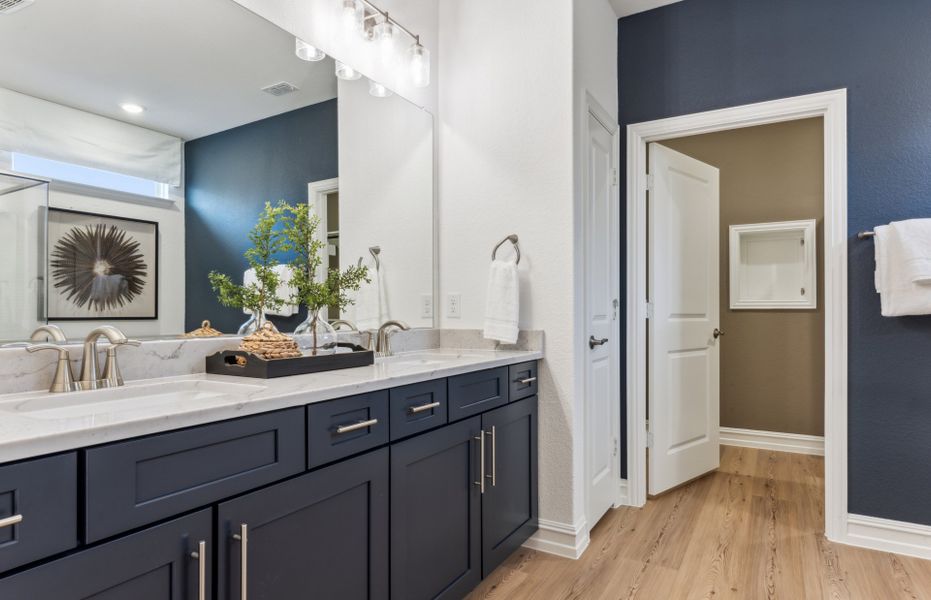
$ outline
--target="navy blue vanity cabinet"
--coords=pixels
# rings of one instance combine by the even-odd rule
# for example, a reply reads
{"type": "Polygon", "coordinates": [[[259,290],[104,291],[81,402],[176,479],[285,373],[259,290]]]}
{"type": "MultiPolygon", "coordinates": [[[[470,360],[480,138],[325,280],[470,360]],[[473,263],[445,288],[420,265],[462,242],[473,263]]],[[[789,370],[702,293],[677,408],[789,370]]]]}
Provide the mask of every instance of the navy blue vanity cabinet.
{"type": "Polygon", "coordinates": [[[508,380],[508,366],[464,374],[448,378],[449,420],[450,422],[482,413],[507,403],[509,391],[508,380]]]}
{"type": "Polygon", "coordinates": [[[307,463],[310,469],[387,444],[389,440],[388,390],[378,391],[309,405],[307,409],[307,463]]]}
{"type": "Polygon", "coordinates": [[[213,534],[211,510],[204,510],[98,546],[89,548],[31,569],[0,579],[0,597],[4,600],[197,600],[201,597],[211,599],[213,534]],[[205,587],[203,596],[199,594],[201,584],[205,587]],[[201,555],[201,541],[205,552],[201,555]]]}
{"type": "Polygon", "coordinates": [[[481,498],[479,486],[475,483],[480,478],[478,438],[481,430],[481,417],[475,417],[391,445],[391,598],[400,600],[460,599],[481,581],[481,498]]]}
{"type": "Polygon", "coordinates": [[[486,453],[486,487],[482,499],[482,546],[483,576],[487,576],[534,533],[538,528],[537,461],[537,397],[530,397],[507,405],[482,415],[482,428],[485,433],[486,453]]]}
{"type": "Polygon", "coordinates": [[[394,441],[433,429],[446,424],[448,417],[447,384],[446,378],[394,388],[390,390],[389,410],[390,414],[390,439],[394,441]]]}
{"type": "Polygon", "coordinates": [[[304,407],[299,407],[150,436],[86,450],[86,542],[94,542],[164,518],[168,518],[294,475],[305,470],[304,407]]]}
{"type": "Polygon", "coordinates": [[[538,365],[537,361],[530,361],[528,362],[509,366],[509,401],[512,402],[528,397],[536,395],[538,391],[538,365]]]}
{"type": "Polygon", "coordinates": [[[77,481],[77,460],[75,452],[51,457],[25,461],[0,467],[0,573],[75,547],[78,543],[77,507],[78,500],[77,481]]]}
{"type": "Polygon", "coordinates": [[[350,600],[388,600],[388,493],[389,461],[387,448],[382,448],[220,504],[218,508],[218,598],[222,600],[288,600],[302,598],[350,600]],[[241,593],[244,581],[248,594],[241,593]]]}

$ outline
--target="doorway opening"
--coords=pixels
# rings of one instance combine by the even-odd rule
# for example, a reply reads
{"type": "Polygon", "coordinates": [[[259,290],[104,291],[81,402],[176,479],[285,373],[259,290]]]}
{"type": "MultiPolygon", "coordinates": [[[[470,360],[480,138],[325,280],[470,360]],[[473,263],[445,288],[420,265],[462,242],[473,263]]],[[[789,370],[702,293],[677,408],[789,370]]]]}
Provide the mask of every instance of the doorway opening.
{"type": "MultiPolygon", "coordinates": [[[[753,440],[748,432],[795,433],[802,446],[814,440],[823,425],[825,462],[825,534],[839,542],[846,528],[846,92],[842,90],[632,125],[628,129],[628,193],[627,436],[628,504],[645,505],[648,492],[658,494],[717,468],[721,435],[730,444],[778,443],[780,439],[753,440]],[[734,256],[728,199],[720,208],[719,186],[725,186],[725,174],[693,155],[709,152],[698,147],[717,137],[749,135],[751,128],[776,125],[792,129],[812,127],[823,147],[815,147],[809,170],[818,172],[821,195],[802,210],[795,197],[781,200],[787,210],[779,213],[767,198],[772,182],[752,192],[751,180],[736,196],[745,201],[755,193],[764,200],[759,219],[738,209],[738,225],[817,221],[817,290],[797,288],[795,296],[817,294],[817,309],[746,310],[731,304],[731,262],[734,256]],[[782,361],[791,350],[786,320],[805,313],[804,350],[777,369],[757,360],[764,349],[778,351],[782,361]],[[753,352],[725,353],[725,370],[720,369],[721,349],[733,339],[753,352]],[[784,371],[804,364],[805,377],[784,371]],[[722,423],[745,424],[720,431],[722,423]],[[804,409],[784,405],[805,401],[804,409]],[[697,200],[683,205],[682,197],[697,200]],[[649,464],[647,446],[652,437],[649,464]]],[[[764,275],[799,276],[802,268],[786,264],[788,247],[774,233],[743,249],[752,256],[739,289],[767,289],[764,275]]],[[[769,157],[773,174],[797,156],[769,157]]],[[[789,186],[781,195],[802,194],[789,186]]],[[[729,173],[742,157],[736,156],[728,168],[729,173]]]]}

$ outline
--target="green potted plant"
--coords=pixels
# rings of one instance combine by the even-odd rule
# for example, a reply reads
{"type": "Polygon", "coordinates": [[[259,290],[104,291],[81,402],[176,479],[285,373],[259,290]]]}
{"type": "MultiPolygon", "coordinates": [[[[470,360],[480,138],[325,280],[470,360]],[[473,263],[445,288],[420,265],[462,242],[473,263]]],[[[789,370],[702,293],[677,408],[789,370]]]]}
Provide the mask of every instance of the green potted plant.
{"type": "Polygon", "coordinates": [[[363,282],[368,282],[368,268],[364,266],[350,266],[343,270],[328,269],[319,277],[318,270],[322,268],[323,260],[321,253],[327,244],[316,235],[320,222],[318,217],[311,212],[307,203],[294,206],[279,205],[284,209],[281,219],[285,250],[293,254],[289,264],[291,271],[291,286],[296,290],[292,302],[306,306],[308,310],[308,318],[295,329],[294,336],[300,346],[316,354],[335,352],[336,333],[326,320],[323,312],[328,306],[341,310],[353,303],[351,292],[358,291],[363,282]]]}
{"type": "Polygon", "coordinates": [[[253,246],[244,252],[244,256],[250,268],[255,271],[255,281],[241,285],[235,284],[230,276],[212,270],[208,276],[212,288],[217,295],[218,300],[223,306],[248,310],[253,314],[239,329],[238,335],[248,335],[262,328],[267,322],[266,311],[280,308],[284,302],[277,294],[280,283],[279,276],[275,269],[280,264],[277,258],[286,248],[286,239],[276,227],[281,217],[287,210],[287,206],[280,203],[277,207],[266,201],[265,207],[248,237],[253,246]]]}

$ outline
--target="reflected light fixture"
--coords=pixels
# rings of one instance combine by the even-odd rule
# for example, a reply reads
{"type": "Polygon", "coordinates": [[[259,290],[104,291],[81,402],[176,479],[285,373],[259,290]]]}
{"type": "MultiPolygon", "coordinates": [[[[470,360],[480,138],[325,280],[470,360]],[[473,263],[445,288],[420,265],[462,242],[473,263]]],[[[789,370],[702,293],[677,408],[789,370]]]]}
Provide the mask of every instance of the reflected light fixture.
{"type": "Polygon", "coordinates": [[[132,103],[121,103],[120,108],[124,111],[130,114],[140,114],[145,111],[144,107],[138,104],[132,103]]]}
{"type": "Polygon", "coordinates": [[[323,51],[298,38],[295,38],[295,53],[298,58],[305,61],[316,62],[324,59],[326,55],[323,51]]]}
{"type": "Polygon", "coordinates": [[[347,32],[355,32],[364,30],[365,9],[365,3],[361,0],[341,0],[342,6],[342,16],[343,26],[347,32]]]}
{"type": "Polygon", "coordinates": [[[351,81],[360,79],[361,73],[350,66],[339,61],[335,61],[335,75],[340,79],[351,81]]]}
{"type": "Polygon", "coordinates": [[[384,98],[393,95],[393,92],[384,85],[373,80],[369,80],[369,94],[375,97],[384,98]]]}

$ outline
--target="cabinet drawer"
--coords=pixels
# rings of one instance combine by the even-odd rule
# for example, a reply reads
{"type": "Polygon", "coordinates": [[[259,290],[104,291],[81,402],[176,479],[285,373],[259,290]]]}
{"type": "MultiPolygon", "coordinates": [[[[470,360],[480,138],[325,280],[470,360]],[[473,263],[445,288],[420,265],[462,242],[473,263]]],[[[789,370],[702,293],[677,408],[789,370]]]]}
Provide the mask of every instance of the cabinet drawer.
{"type": "Polygon", "coordinates": [[[384,390],[310,405],[307,411],[307,463],[311,469],[370,449],[387,443],[389,439],[388,408],[388,391],[384,390]]]}
{"type": "Polygon", "coordinates": [[[532,361],[528,362],[509,366],[509,401],[512,402],[531,396],[536,395],[538,390],[538,365],[537,361],[532,361]]]}
{"type": "Polygon", "coordinates": [[[395,388],[390,390],[389,410],[390,414],[390,437],[392,441],[429,430],[447,423],[448,410],[447,393],[447,379],[439,379],[395,388]]]}
{"type": "Polygon", "coordinates": [[[0,467],[0,571],[5,571],[77,546],[77,461],[74,453],[57,456],[27,461],[0,467]]]}
{"type": "Polygon", "coordinates": [[[448,378],[449,414],[450,422],[480,413],[506,404],[508,400],[508,367],[498,368],[460,375],[448,378]]]}
{"type": "Polygon", "coordinates": [[[86,523],[87,541],[91,542],[279,480],[305,470],[303,407],[286,410],[172,432],[91,449],[86,452],[86,523]]]}

